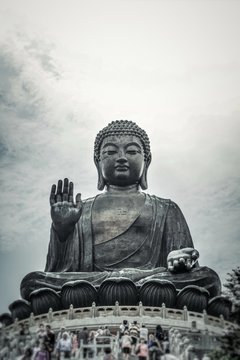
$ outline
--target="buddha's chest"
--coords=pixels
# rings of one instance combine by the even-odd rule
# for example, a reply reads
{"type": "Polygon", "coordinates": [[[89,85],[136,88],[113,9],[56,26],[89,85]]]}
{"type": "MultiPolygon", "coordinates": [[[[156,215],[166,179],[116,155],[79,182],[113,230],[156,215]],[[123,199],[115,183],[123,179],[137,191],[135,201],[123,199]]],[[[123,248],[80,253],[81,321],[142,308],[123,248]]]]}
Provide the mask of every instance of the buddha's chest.
{"type": "Polygon", "coordinates": [[[139,194],[140,195],[118,196],[102,195],[97,198],[93,206],[92,217],[92,227],[94,236],[94,240],[95,244],[98,244],[107,241],[116,237],[128,230],[140,216],[145,205],[145,195],[139,194]]]}

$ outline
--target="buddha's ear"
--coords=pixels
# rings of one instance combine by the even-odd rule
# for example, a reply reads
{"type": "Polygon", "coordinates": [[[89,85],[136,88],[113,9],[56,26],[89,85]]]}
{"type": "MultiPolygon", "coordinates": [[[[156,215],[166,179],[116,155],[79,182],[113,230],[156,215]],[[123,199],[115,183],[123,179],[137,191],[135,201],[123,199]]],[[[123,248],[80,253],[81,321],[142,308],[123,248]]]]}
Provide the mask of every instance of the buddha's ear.
{"type": "Polygon", "coordinates": [[[144,166],[143,174],[142,174],[139,184],[141,186],[142,190],[146,190],[148,188],[147,179],[147,174],[148,168],[151,162],[152,157],[150,152],[147,158],[144,163],[145,163],[144,166]]]}
{"type": "Polygon", "coordinates": [[[101,168],[99,162],[99,161],[94,155],[94,162],[97,168],[98,174],[98,182],[97,186],[98,190],[103,190],[105,186],[105,182],[103,177],[102,174],[101,168]]]}

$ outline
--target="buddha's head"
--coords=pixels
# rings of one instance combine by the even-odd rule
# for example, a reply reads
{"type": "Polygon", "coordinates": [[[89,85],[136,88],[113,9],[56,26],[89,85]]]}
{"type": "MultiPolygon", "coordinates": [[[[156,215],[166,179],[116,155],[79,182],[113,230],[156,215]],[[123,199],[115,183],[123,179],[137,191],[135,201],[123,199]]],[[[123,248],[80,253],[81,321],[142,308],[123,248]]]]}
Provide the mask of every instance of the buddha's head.
{"type": "Polygon", "coordinates": [[[144,190],[147,189],[147,171],[151,161],[150,143],[148,136],[144,130],[139,127],[136,123],[126,120],[118,120],[110,123],[97,134],[94,147],[94,159],[98,172],[98,189],[103,190],[106,185],[115,185],[124,187],[137,184],[144,190]]]}

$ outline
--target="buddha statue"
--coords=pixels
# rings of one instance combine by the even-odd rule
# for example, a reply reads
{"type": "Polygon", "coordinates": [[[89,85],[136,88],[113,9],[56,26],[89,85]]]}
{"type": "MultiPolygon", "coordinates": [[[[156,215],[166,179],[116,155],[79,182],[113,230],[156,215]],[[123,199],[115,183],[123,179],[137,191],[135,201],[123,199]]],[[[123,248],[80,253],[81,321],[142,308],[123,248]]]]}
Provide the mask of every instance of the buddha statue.
{"type": "Polygon", "coordinates": [[[121,278],[128,279],[138,287],[153,280],[170,282],[179,291],[189,286],[196,286],[209,292],[211,298],[220,294],[221,286],[218,275],[211,269],[206,267],[200,267],[198,261],[199,253],[194,247],[190,232],[185,219],[178,205],[170,200],[147,194],[144,190],[148,189],[147,174],[151,160],[150,141],[145,131],[132,121],[121,120],[112,122],[97,134],[94,147],[94,160],[98,174],[98,188],[101,192],[93,198],[81,200],[81,195],[77,194],[74,202],[74,184],[67,179],[59,180],[57,186],[53,184],[50,195],[50,200],[52,223],[50,240],[46,263],[45,272],[38,271],[28,274],[23,280],[21,286],[21,293],[23,298],[29,300],[30,293],[40,288],[47,288],[58,291],[69,281],[86,281],[97,288],[108,279],[116,281],[121,278]]]}

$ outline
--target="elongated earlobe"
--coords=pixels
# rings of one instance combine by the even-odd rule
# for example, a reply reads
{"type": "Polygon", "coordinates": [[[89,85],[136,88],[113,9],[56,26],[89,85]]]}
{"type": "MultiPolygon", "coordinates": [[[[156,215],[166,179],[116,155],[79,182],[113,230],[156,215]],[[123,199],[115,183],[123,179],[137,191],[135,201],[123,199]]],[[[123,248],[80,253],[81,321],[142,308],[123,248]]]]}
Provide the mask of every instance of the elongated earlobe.
{"type": "Polygon", "coordinates": [[[98,174],[98,182],[97,187],[99,191],[100,189],[100,191],[104,189],[105,185],[106,185],[104,179],[102,175],[101,169],[99,165],[99,160],[94,157],[94,162],[97,168],[98,174]]]}
{"type": "Polygon", "coordinates": [[[142,189],[142,190],[146,190],[148,188],[147,179],[147,174],[148,168],[151,162],[152,156],[151,158],[151,153],[149,153],[147,160],[145,160],[144,168],[143,173],[140,180],[139,184],[142,189]]]}

